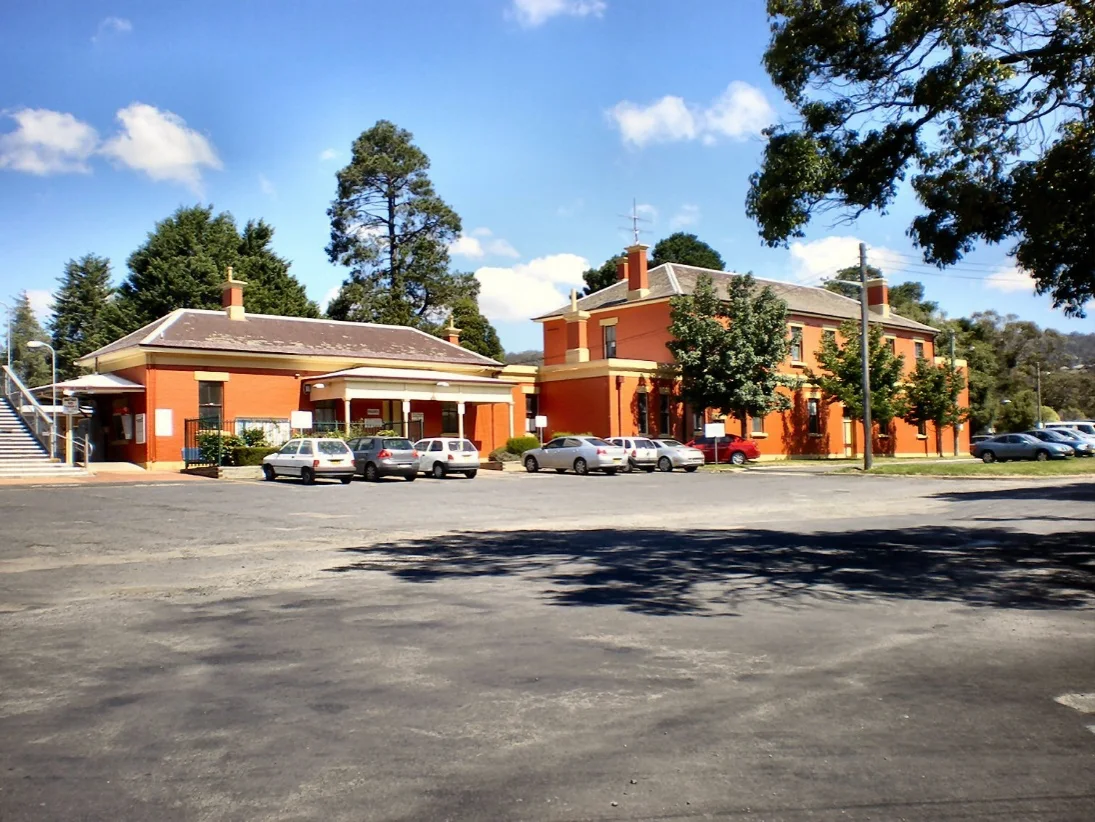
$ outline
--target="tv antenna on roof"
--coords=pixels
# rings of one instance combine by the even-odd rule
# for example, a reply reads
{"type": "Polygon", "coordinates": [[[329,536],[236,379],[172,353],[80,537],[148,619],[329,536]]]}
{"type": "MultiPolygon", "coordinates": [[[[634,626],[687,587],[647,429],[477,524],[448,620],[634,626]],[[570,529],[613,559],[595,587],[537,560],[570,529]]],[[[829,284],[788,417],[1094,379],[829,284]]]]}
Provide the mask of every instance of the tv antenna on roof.
{"type": "Polygon", "coordinates": [[[650,219],[639,216],[637,205],[637,201],[633,198],[633,206],[630,214],[617,215],[631,222],[631,225],[624,230],[632,231],[633,236],[633,244],[638,245],[640,241],[640,234],[646,232],[648,229],[641,229],[639,223],[652,223],[650,219]]]}

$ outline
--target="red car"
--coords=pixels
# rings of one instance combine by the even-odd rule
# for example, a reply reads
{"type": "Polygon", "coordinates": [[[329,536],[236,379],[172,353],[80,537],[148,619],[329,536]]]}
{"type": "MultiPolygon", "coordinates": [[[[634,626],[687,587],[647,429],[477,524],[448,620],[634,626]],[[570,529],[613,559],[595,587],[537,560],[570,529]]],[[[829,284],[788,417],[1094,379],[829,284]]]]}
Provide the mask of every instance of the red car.
{"type": "MultiPolygon", "coordinates": [[[[730,463],[737,465],[743,465],[746,461],[759,459],[760,453],[756,443],[736,435],[726,435],[717,439],[718,463],[730,463]]],[[[688,446],[696,448],[702,452],[707,463],[714,463],[716,452],[716,439],[700,436],[687,443],[688,446]]]]}

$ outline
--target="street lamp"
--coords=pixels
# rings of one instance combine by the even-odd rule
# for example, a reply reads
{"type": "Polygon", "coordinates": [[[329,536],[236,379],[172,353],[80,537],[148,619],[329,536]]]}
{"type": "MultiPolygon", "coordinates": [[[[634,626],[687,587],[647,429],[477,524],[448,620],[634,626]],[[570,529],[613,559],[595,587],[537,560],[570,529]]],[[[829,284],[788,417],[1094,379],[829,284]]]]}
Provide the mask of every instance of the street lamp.
{"type": "Polygon", "coordinates": [[[27,341],[27,347],[32,349],[45,348],[49,349],[51,356],[51,377],[52,411],[51,452],[51,457],[56,457],[57,402],[56,355],[56,351],[50,344],[43,341],[35,340],[27,341]]]}

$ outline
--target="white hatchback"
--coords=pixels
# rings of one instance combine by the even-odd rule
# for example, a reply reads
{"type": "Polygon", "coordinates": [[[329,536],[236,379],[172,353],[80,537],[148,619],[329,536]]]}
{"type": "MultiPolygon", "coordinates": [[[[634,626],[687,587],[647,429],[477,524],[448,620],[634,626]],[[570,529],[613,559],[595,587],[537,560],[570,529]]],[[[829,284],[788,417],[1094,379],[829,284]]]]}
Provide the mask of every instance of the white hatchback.
{"type": "Polygon", "coordinates": [[[290,440],[278,452],[266,456],[263,461],[263,472],[266,480],[272,481],[281,476],[299,477],[305,484],[312,484],[318,478],[337,478],[344,484],[349,484],[354,476],[355,466],[353,453],[343,440],[331,438],[307,438],[290,440]]]}
{"type": "Polygon", "coordinates": [[[419,471],[440,479],[452,473],[460,473],[470,479],[475,477],[480,466],[480,455],[474,444],[465,439],[440,437],[420,440],[414,446],[419,455],[419,471]]]}
{"type": "Polygon", "coordinates": [[[618,437],[607,439],[610,443],[624,448],[628,453],[628,461],[623,470],[629,473],[637,469],[653,472],[657,466],[658,456],[657,448],[654,442],[646,437],[641,436],[637,437],[618,437]]]}

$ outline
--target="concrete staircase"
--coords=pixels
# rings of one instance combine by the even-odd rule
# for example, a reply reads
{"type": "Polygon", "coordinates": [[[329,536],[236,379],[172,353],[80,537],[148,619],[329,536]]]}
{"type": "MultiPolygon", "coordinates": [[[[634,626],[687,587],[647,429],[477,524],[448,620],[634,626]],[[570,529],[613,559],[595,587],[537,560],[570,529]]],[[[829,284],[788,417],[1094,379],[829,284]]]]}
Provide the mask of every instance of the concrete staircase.
{"type": "Polygon", "coordinates": [[[78,467],[70,467],[50,459],[48,452],[28,429],[7,400],[0,396],[0,480],[14,478],[28,478],[73,477],[86,476],[88,472],[78,467]]]}

